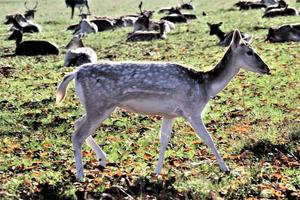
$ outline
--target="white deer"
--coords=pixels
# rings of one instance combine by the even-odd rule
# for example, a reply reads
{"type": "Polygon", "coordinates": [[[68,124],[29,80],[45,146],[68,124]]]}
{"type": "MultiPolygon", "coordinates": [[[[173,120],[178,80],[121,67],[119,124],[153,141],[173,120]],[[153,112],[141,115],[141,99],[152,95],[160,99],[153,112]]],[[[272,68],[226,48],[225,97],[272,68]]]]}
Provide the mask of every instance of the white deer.
{"type": "Polygon", "coordinates": [[[182,117],[190,123],[198,135],[211,150],[215,157],[222,171],[229,171],[229,169],[219,154],[210,135],[203,124],[201,114],[208,101],[226,87],[235,75],[239,72],[241,68],[262,74],[270,74],[269,68],[248,44],[242,40],[240,33],[237,29],[233,37],[232,43],[222,59],[212,71],[204,72],[197,72],[175,63],[148,62],[106,62],[95,64],[87,64],[80,67],[75,71],[64,77],[63,81],[59,84],[57,92],[57,103],[61,102],[64,98],[66,94],[68,83],[75,78],[75,90],[85,110],[85,115],[76,122],[75,127],[76,131],[72,136],[72,140],[74,151],[77,176],[77,180],[82,180],[84,176],[82,162],[82,146],[85,141],[95,152],[101,166],[106,166],[106,155],[93,139],[91,135],[100,124],[118,107],[137,113],[151,115],[159,115],[163,117],[160,133],[160,140],[161,144],[158,163],[155,172],[160,173],[162,168],[165,153],[175,117],[182,117]]]}

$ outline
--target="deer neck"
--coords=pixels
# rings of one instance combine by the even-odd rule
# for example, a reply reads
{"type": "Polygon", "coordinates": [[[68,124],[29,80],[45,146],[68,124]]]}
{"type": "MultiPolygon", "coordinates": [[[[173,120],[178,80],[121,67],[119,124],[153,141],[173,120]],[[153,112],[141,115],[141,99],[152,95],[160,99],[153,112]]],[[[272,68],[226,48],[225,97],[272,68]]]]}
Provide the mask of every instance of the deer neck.
{"type": "Polygon", "coordinates": [[[16,37],[16,46],[17,46],[22,42],[23,34],[21,33],[17,35],[19,36],[16,37]]]}
{"type": "Polygon", "coordinates": [[[216,35],[220,40],[221,41],[225,39],[225,34],[222,30],[218,29],[215,34],[216,34],[216,35]]]}
{"type": "Polygon", "coordinates": [[[165,36],[166,38],[165,31],[165,24],[161,25],[160,26],[160,36],[164,38],[165,36]]]}
{"type": "Polygon", "coordinates": [[[221,60],[216,66],[215,68],[210,71],[206,72],[207,79],[206,86],[207,92],[210,98],[214,97],[216,95],[222,90],[226,87],[233,78],[239,71],[239,67],[236,67],[235,60],[232,50],[229,48],[222,59],[221,60]]]}

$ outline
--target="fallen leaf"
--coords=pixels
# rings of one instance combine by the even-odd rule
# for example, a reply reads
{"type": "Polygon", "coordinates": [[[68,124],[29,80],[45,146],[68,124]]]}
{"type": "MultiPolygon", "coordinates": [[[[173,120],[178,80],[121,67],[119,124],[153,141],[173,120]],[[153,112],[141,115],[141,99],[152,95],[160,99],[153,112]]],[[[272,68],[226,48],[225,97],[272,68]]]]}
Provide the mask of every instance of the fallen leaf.
{"type": "Polygon", "coordinates": [[[145,153],[143,157],[144,159],[144,160],[148,161],[153,159],[153,156],[151,154],[145,153]]]}
{"type": "Polygon", "coordinates": [[[50,143],[45,143],[42,145],[46,148],[51,148],[53,145],[50,143]]]}

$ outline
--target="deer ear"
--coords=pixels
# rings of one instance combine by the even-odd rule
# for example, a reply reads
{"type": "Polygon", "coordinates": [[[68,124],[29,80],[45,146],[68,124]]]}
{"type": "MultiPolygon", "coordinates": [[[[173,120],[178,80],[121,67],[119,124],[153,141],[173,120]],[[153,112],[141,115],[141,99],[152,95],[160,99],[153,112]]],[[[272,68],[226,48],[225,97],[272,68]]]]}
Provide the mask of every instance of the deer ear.
{"type": "Polygon", "coordinates": [[[221,22],[216,25],[220,26],[224,23],[222,22],[221,22]]]}
{"type": "Polygon", "coordinates": [[[207,25],[209,26],[213,25],[211,23],[207,22],[207,25]]]}
{"type": "Polygon", "coordinates": [[[241,35],[239,30],[235,29],[237,30],[234,30],[232,38],[231,45],[230,45],[232,49],[234,49],[238,47],[239,46],[242,39],[241,35]]]}

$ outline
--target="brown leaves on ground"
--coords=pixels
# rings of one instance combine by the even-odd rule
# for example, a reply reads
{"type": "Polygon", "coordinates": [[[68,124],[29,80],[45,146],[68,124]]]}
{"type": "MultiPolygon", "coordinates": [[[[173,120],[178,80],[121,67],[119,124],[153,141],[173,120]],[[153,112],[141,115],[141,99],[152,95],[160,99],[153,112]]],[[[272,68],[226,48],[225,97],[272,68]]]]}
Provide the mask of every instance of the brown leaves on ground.
{"type": "Polygon", "coordinates": [[[259,188],[260,190],[260,196],[264,198],[274,199],[280,199],[284,198],[289,199],[299,199],[300,197],[300,191],[298,190],[294,190],[290,189],[282,184],[278,183],[273,183],[275,184],[261,184],[259,188]]]}
{"type": "Polygon", "coordinates": [[[1,75],[6,78],[7,78],[11,77],[15,70],[11,67],[5,66],[0,66],[0,75],[1,75]]]}

